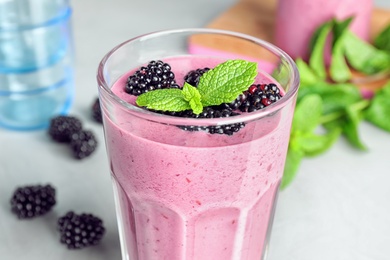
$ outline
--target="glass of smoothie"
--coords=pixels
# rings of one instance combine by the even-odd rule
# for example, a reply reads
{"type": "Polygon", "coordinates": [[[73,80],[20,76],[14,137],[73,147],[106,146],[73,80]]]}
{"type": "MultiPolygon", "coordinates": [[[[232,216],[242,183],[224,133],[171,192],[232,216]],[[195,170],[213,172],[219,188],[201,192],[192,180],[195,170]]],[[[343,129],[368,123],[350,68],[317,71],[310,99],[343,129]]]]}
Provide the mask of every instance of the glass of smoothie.
{"type": "Polygon", "coordinates": [[[271,44],[259,39],[239,33],[210,29],[182,29],[157,32],[136,37],[118,45],[104,57],[99,65],[97,77],[107,150],[113,184],[123,259],[128,260],[201,260],[243,260],[266,259],[266,255],[279,187],[282,178],[299,81],[299,75],[293,60],[284,52],[271,44]],[[190,111],[174,112],[158,111],[138,106],[136,102],[140,93],[162,88],[181,89],[185,81],[194,86],[202,83],[202,76],[220,64],[237,60],[249,60],[257,66],[253,83],[232,103],[206,107],[201,114],[196,115],[190,111]],[[260,104],[254,96],[260,96],[260,104]]]}
{"type": "Polygon", "coordinates": [[[308,59],[309,53],[309,43],[312,36],[315,31],[321,24],[334,18],[341,20],[354,16],[354,19],[350,26],[351,31],[364,40],[368,40],[369,38],[371,15],[373,7],[373,0],[327,0],[323,1],[303,0],[279,0],[277,10],[275,34],[275,44],[284,50],[293,58],[299,58],[308,59]]]}

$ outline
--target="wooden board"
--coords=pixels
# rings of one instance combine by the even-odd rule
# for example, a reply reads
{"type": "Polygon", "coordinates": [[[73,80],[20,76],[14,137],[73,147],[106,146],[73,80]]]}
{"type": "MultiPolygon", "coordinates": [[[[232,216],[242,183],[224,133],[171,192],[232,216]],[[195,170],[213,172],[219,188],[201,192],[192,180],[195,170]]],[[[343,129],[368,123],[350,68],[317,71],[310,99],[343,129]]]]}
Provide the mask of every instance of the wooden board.
{"type": "MultiPolygon", "coordinates": [[[[206,26],[209,28],[222,29],[244,33],[274,43],[274,32],[277,0],[242,0],[233,6],[216,18],[209,24],[206,26]]],[[[245,56],[250,49],[233,41],[227,41],[224,39],[218,39],[204,38],[192,42],[212,49],[228,51],[228,52],[239,53],[245,56]]],[[[390,10],[374,8],[372,17],[370,34],[371,39],[381,31],[386,25],[390,23],[390,10]]],[[[362,80],[362,75],[357,73],[356,72],[355,77],[358,78],[357,82],[364,82],[362,87],[370,90],[378,88],[378,86],[382,86],[387,79],[383,78],[372,80],[362,80]]]]}

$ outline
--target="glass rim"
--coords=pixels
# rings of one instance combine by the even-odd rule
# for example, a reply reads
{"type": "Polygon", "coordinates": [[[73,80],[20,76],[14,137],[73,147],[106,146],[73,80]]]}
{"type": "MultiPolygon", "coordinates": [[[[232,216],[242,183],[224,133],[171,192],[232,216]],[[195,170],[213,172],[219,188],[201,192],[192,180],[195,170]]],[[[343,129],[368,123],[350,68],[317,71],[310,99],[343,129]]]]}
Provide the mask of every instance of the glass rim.
{"type": "Polygon", "coordinates": [[[97,71],[97,77],[98,87],[108,98],[133,115],[148,120],[160,123],[176,125],[218,125],[231,124],[251,121],[269,116],[286,106],[294,97],[298,91],[300,80],[298,69],[292,58],[282,50],[273,44],[261,39],[242,33],[219,29],[201,28],[185,28],[183,29],[161,30],[140,35],[129,39],[119,44],[108,52],[99,63],[97,71]],[[171,34],[178,34],[181,33],[193,33],[216,34],[234,37],[249,41],[265,48],[272,53],[281,57],[287,62],[291,78],[288,84],[290,88],[280,100],[262,109],[248,113],[242,113],[236,116],[220,118],[185,118],[156,113],[139,107],[123,100],[113,93],[110,87],[106,82],[104,76],[105,65],[110,58],[118,50],[129,43],[139,40],[144,40],[148,38],[171,34]]]}

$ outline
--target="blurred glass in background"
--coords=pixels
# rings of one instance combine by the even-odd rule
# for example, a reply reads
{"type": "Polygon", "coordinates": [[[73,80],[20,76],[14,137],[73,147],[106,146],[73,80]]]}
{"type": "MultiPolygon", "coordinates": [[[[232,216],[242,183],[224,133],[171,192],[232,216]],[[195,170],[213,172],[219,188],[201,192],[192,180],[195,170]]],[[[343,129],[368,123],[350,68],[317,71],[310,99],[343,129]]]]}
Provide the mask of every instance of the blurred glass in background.
{"type": "Polygon", "coordinates": [[[73,73],[73,48],[71,26],[71,8],[68,0],[0,0],[0,126],[10,129],[19,130],[28,130],[39,129],[47,127],[52,116],[58,114],[66,114],[71,106],[74,94],[73,73]]]}

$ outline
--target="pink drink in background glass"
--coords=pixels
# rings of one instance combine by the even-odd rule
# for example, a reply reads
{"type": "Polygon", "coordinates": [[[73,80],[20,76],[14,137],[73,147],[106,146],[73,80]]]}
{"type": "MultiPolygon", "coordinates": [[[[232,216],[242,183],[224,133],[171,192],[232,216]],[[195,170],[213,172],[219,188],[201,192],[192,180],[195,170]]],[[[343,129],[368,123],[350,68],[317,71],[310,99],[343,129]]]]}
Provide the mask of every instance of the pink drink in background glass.
{"type": "MultiPolygon", "coordinates": [[[[166,259],[171,260],[208,260],[229,259],[242,260],[265,259],[276,198],[283,171],[299,78],[292,62],[287,56],[283,57],[290,70],[287,86],[281,86],[284,97],[279,101],[260,111],[222,119],[193,119],[168,116],[152,113],[134,106],[135,97],[124,92],[125,83],[131,72],[151,60],[134,59],[141,63],[132,69],[124,65],[120,66],[122,71],[110,68],[119,64],[124,58],[115,59],[114,54],[123,55],[125,46],[142,43],[144,47],[150,50],[143,55],[149,56],[151,46],[145,42],[150,37],[160,38],[168,36],[148,35],[141,42],[138,37],[122,45],[107,56],[100,65],[98,78],[101,102],[104,118],[105,137],[115,193],[123,259],[132,260],[166,259]],[[230,124],[234,122],[245,122],[245,127],[232,135],[209,134],[203,131],[186,131],[178,127],[184,125],[201,125],[230,124]],[[116,80],[110,76],[110,70],[117,74],[116,80]]],[[[179,84],[182,85],[184,76],[189,70],[206,67],[213,67],[226,59],[197,55],[181,55],[172,57],[169,50],[165,50],[167,58],[155,57],[170,64],[179,84]]],[[[260,70],[255,83],[278,83],[269,75],[260,70]]],[[[170,31],[166,34],[185,34],[188,38],[193,32],[189,31],[170,31]]],[[[225,33],[220,31],[204,29],[210,33],[225,33]]],[[[246,36],[232,33],[237,37],[246,36]]],[[[128,49],[134,51],[134,46],[128,49]]]]}
{"type": "Polygon", "coordinates": [[[309,54],[309,43],[312,36],[317,27],[323,23],[333,18],[341,19],[345,19],[354,15],[354,19],[350,28],[356,35],[365,40],[369,40],[369,34],[371,14],[373,5],[372,0],[327,0],[323,1],[309,0],[279,0],[277,10],[275,38],[275,44],[289,54],[294,59],[299,57],[307,59],[309,54]]]}

